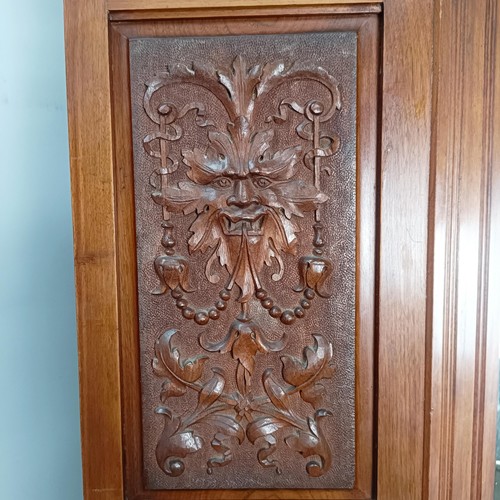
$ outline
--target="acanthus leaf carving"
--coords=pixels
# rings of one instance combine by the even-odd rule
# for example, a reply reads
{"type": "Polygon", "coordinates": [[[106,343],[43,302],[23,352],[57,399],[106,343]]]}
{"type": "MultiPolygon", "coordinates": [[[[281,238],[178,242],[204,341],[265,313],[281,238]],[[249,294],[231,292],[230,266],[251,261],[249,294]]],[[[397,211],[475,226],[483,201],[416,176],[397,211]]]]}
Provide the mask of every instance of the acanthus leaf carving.
{"type": "Polygon", "coordinates": [[[322,288],[333,269],[332,262],[324,256],[320,207],[329,200],[321,185],[321,172],[331,173],[331,166],[321,164],[321,160],[332,156],[340,149],[340,137],[320,129],[340,107],[340,94],[336,80],[324,69],[279,61],[251,66],[241,57],[236,57],[228,71],[207,64],[173,65],[148,83],[144,103],[145,112],[160,129],[144,137],[145,152],[162,163],[151,177],[153,201],[162,207],[165,255],[157,256],[154,265],[160,284],[152,293],[164,294],[168,289],[183,317],[202,326],[218,319],[230,300],[238,300],[241,312],[232,322],[224,339],[214,342],[207,339],[204,331],[198,335],[199,344],[206,353],[231,354],[235,367],[233,375],[237,391],[226,393],[226,373],[216,366],[211,368],[211,377],[203,383],[204,364],[210,359],[205,353],[184,360],[170,342],[178,330],[171,329],[162,334],[155,345],[154,374],[164,379],[160,398],[163,404],[157,411],[165,417],[165,426],[157,447],[157,462],[167,475],[178,476],[184,472],[183,458],[202,449],[206,440],[197,434],[198,423],[216,428],[210,443],[215,455],[207,459],[207,471],[228,465],[233,458],[233,445],[247,439],[258,446],[257,459],[262,466],[282,471],[274,455],[281,440],[304,457],[319,456],[319,461],[309,461],[305,467],[310,476],[318,477],[331,467],[331,453],[319,422],[331,412],[321,408],[324,385],[319,382],[332,377],[332,345],[322,335],[313,334],[314,346],[304,347],[303,360],[282,354],[282,383],[270,367],[263,371],[260,395],[253,379],[257,356],[283,351],[288,342],[288,333],[272,341],[251,316],[249,304],[254,301],[286,327],[303,318],[316,295],[322,298],[330,297],[322,288]],[[279,270],[272,275],[273,282],[281,281],[284,271],[284,254],[296,255],[300,228],[296,222],[313,213],[315,222],[312,254],[298,258],[300,282],[295,291],[304,294],[298,305],[290,309],[279,307],[263,287],[261,277],[264,267],[277,263],[279,270]],[[172,215],[193,216],[186,246],[190,255],[206,253],[205,276],[210,283],[217,283],[224,274],[227,282],[213,306],[196,310],[183,295],[193,291],[189,283],[189,260],[176,254],[172,215]],[[326,89],[329,99],[325,104],[314,98],[304,102],[291,98],[281,98],[277,115],[269,117],[263,125],[257,123],[254,111],[257,103],[287,81],[311,80],[326,89]],[[217,127],[207,116],[210,110],[199,102],[189,103],[179,108],[171,102],[160,103],[155,109],[152,103],[156,91],[173,85],[195,86],[211,93],[229,118],[224,127],[217,127]],[[184,180],[179,180],[179,160],[168,154],[168,143],[183,140],[184,131],[178,120],[194,110],[196,126],[207,128],[205,147],[181,147],[184,180]],[[288,147],[275,148],[276,131],[271,125],[287,121],[289,111],[302,116],[293,142],[288,147]],[[197,406],[182,418],[171,413],[167,406],[170,399],[184,396],[188,389],[198,393],[197,406]],[[292,410],[293,399],[298,397],[315,408],[314,416],[301,417],[292,410]],[[237,296],[232,294],[233,289],[240,289],[237,296]],[[176,183],[170,180],[176,171],[176,183]]]}
{"type": "Polygon", "coordinates": [[[283,355],[281,358],[283,367],[282,372],[283,379],[293,387],[292,391],[295,392],[299,391],[303,400],[309,403],[315,408],[320,404],[324,388],[318,381],[330,378],[334,375],[334,368],[331,363],[333,355],[332,344],[327,342],[323,336],[319,335],[313,335],[314,342],[314,346],[306,346],[303,351],[303,360],[289,355],[283,355]]]}
{"type": "Polygon", "coordinates": [[[198,355],[192,358],[182,360],[178,349],[172,347],[171,342],[172,336],[178,332],[174,329],[170,329],[163,333],[157,341],[155,347],[155,357],[152,363],[153,369],[156,375],[160,377],[165,377],[185,385],[195,382],[201,378],[204,367],[204,363],[208,360],[208,356],[204,355],[198,355]]]}
{"type": "Polygon", "coordinates": [[[166,474],[175,477],[181,475],[185,469],[184,463],[180,458],[184,458],[189,454],[194,453],[201,449],[203,445],[203,439],[191,430],[180,430],[181,425],[181,421],[179,417],[173,416],[167,408],[161,407],[156,410],[158,414],[164,415],[165,420],[164,429],[160,437],[156,450],[156,456],[158,464],[166,474]]]}
{"type": "Polygon", "coordinates": [[[316,477],[323,475],[325,471],[329,469],[331,465],[331,452],[326,438],[321,428],[321,419],[327,416],[332,416],[331,412],[321,409],[316,411],[314,417],[308,417],[308,431],[297,430],[291,435],[285,438],[285,442],[292,450],[297,451],[305,457],[316,456],[320,456],[321,464],[313,460],[306,464],[306,469],[309,475],[316,477]]]}

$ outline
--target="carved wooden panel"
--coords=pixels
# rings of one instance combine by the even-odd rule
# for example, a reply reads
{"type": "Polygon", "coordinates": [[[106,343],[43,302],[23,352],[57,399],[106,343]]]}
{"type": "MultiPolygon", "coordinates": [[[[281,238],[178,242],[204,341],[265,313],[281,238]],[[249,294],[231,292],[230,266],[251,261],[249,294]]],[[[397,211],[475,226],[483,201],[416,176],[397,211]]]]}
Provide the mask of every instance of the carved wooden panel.
{"type": "Polygon", "coordinates": [[[206,37],[140,38],[129,41],[134,155],[144,472],[146,489],[270,488],[352,488],[355,475],[356,128],[356,86],[357,36],[354,32],[206,37]]]}

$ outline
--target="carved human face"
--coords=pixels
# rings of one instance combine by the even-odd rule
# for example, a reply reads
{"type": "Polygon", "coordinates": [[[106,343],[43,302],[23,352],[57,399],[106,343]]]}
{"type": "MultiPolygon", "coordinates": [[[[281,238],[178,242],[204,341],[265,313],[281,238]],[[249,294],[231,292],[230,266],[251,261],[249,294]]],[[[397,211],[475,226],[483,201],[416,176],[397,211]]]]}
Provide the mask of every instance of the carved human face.
{"type": "Polygon", "coordinates": [[[168,187],[153,195],[156,201],[173,211],[182,211],[187,214],[196,211],[197,217],[190,228],[193,233],[188,242],[190,252],[205,251],[209,248],[215,249],[207,264],[207,278],[213,282],[219,281],[211,273],[210,268],[215,258],[233,274],[245,297],[254,290],[255,276],[251,275],[260,271],[264,263],[270,266],[273,258],[279,262],[280,270],[275,276],[281,277],[282,267],[281,252],[295,253],[297,227],[292,220],[292,216],[303,217],[303,212],[313,210],[328,197],[313,186],[295,177],[302,149],[299,145],[271,153],[269,149],[274,133],[272,129],[253,131],[244,117],[238,117],[234,124],[228,125],[228,133],[211,130],[208,134],[210,144],[204,151],[197,148],[182,151],[183,161],[190,168],[186,175],[191,181],[180,182],[177,187],[168,187]]]}

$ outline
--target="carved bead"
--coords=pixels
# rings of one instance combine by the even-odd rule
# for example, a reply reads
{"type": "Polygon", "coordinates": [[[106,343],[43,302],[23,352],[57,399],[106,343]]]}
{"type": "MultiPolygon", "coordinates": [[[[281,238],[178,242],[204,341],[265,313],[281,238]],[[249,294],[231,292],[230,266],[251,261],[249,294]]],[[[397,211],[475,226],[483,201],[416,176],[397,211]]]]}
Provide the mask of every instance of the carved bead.
{"type": "Polygon", "coordinates": [[[263,289],[261,288],[256,291],[255,296],[258,298],[256,299],[262,300],[267,298],[267,292],[263,289]]]}
{"type": "Polygon", "coordinates": [[[303,308],[299,306],[294,309],[294,315],[298,318],[302,318],[305,316],[305,312],[303,308]]]}
{"type": "Polygon", "coordinates": [[[306,288],[304,292],[304,295],[306,299],[311,300],[315,297],[315,291],[310,288],[306,288]]]}
{"type": "Polygon", "coordinates": [[[215,303],[215,307],[219,310],[224,310],[228,307],[227,306],[226,302],[220,300],[215,303]]]}
{"type": "Polygon", "coordinates": [[[323,230],[324,228],[322,224],[318,223],[317,223],[313,225],[314,231],[313,245],[320,248],[324,246],[325,242],[323,238],[323,230]]]}
{"type": "Polygon", "coordinates": [[[171,296],[175,299],[181,299],[183,295],[183,292],[178,288],[173,288],[175,289],[171,290],[171,296]]]}
{"type": "Polygon", "coordinates": [[[175,245],[175,239],[174,239],[172,234],[173,230],[173,226],[172,223],[168,222],[164,222],[163,221],[162,226],[164,229],[164,233],[161,241],[162,245],[166,248],[172,249],[175,245]]]}
{"type": "Polygon", "coordinates": [[[311,104],[311,110],[313,114],[317,115],[321,114],[324,110],[324,106],[319,102],[316,101],[311,104]]]}
{"type": "Polygon", "coordinates": [[[277,318],[281,316],[282,312],[281,308],[280,308],[277,306],[273,306],[269,311],[269,315],[274,318],[277,318]]]}
{"type": "Polygon", "coordinates": [[[284,310],[280,318],[281,322],[287,325],[293,324],[295,320],[295,316],[293,312],[294,311],[289,310],[284,310]]]}
{"type": "Polygon", "coordinates": [[[193,319],[195,315],[195,310],[190,307],[186,307],[182,309],[182,314],[184,318],[189,319],[193,319]]]}
{"type": "Polygon", "coordinates": [[[311,307],[311,303],[307,300],[306,299],[302,299],[300,302],[300,306],[304,309],[309,309],[311,307]]]}
{"type": "Polygon", "coordinates": [[[261,301],[262,306],[266,309],[270,309],[273,307],[274,303],[272,299],[270,298],[266,298],[261,301]]]}
{"type": "Polygon", "coordinates": [[[218,310],[214,308],[210,308],[208,312],[208,315],[210,319],[215,320],[219,318],[220,316],[220,314],[218,310]]]}
{"type": "Polygon", "coordinates": [[[209,319],[209,318],[206,312],[204,311],[199,311],[195,314],[194,318],[195,322],[200,325],[205,325],[208,323],[209,319]]]}
{"type": "Polygon", "coordinates": [[[224,289],[220,291],[219,296],[225,301],[229,301],[231,296],[231,292],[228,290],[226,289],[224,289]]]}
{"type": "Polygon", "coordinates": [[[181,298],[176,301],[176,306],[180,309],[182,309],[188,306],[188,301],[185,299],[181,298]]]}

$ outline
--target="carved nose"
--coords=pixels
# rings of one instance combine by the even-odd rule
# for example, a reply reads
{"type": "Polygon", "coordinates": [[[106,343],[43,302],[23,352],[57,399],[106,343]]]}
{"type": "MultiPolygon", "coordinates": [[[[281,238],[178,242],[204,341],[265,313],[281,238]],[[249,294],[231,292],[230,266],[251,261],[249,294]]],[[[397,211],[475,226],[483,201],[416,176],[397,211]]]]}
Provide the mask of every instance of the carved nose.
{"type": "Polygon", "coordinates": [[[245,208],[249,206],[254,203],[258,203],[258,198],[252,193],[251,189],[244,180],[238,180],[235,182],[235,186],[233,194],[228,198],[227,203],[230,206],[236,206],[240,208],[245,208]]]}

